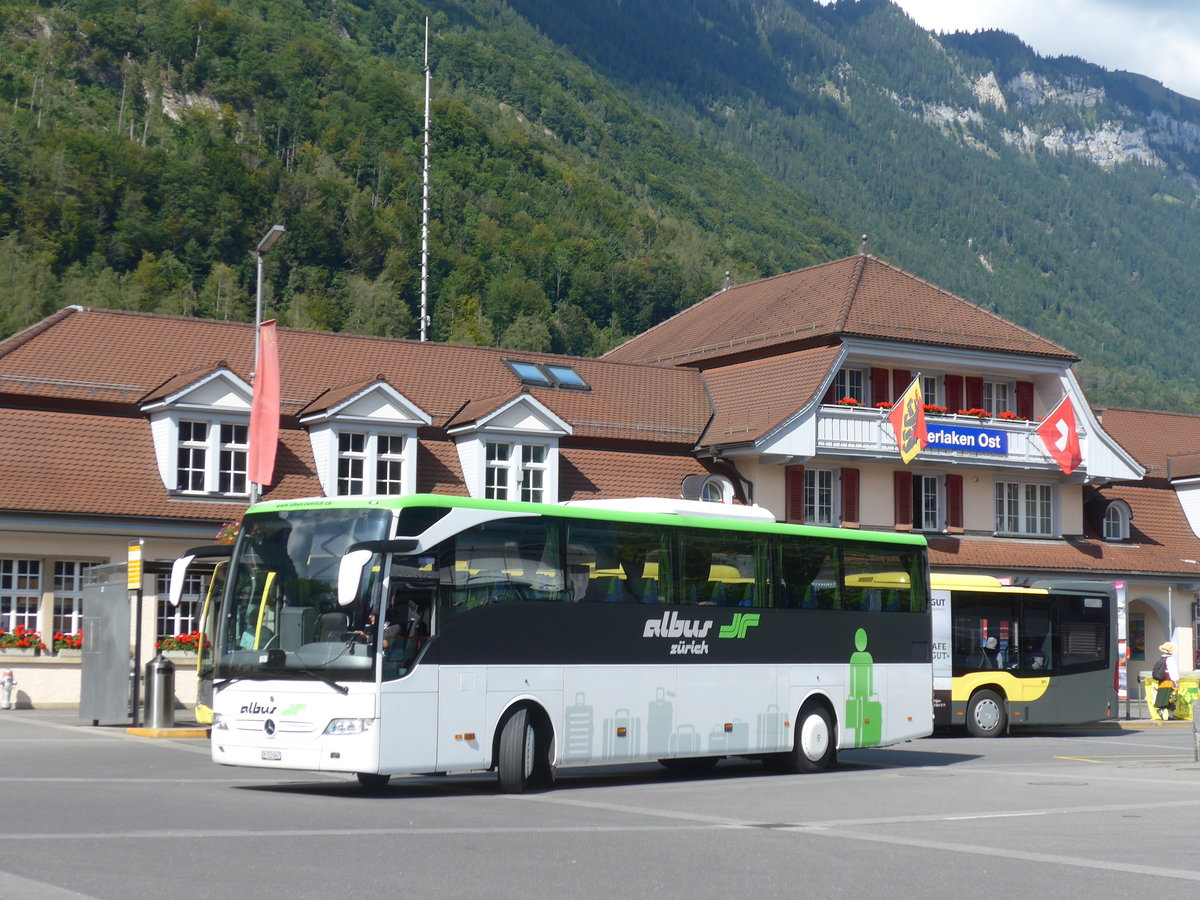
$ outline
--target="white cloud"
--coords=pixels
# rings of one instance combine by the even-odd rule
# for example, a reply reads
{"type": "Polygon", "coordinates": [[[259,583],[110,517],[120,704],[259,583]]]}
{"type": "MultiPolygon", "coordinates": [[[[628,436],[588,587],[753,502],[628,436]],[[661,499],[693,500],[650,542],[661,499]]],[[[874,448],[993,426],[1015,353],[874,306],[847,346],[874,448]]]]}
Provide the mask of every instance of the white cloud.
{"type": "Polygon", "coordinates": [[[1194,0],[895,0],[921,27],[937,32],[995,28],[1013,33],[1043,56],[1074,55],[1111,70],[1121,69],[1146,75],[1187,96],[1200,98],[1200,4],[1194,0]]]}

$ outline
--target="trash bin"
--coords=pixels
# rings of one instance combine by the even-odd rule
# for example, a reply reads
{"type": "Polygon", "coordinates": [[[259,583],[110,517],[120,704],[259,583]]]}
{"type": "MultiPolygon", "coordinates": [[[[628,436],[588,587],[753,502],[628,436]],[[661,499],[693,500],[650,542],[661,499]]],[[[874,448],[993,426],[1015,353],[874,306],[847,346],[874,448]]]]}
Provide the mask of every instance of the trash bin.
{"type": "Polygon", "coordinates": [[[145,665],[145,726],[149,728],[168,728],[174,726],[174,677],[175,667],[172,662],[164,657],[161,652],[145,665]]]}

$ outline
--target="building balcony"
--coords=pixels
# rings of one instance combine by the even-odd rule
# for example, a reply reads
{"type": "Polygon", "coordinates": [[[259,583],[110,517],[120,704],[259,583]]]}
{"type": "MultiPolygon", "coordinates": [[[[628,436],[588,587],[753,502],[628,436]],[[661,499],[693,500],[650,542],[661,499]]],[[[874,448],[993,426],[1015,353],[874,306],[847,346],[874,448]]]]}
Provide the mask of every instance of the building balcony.
{"type": "MultiPolygon", "coordinates": [[[[930,441],[919,457],[923,461],[954,461],[986,466],[1034,468],[1057,472],[1057,466],[1046,452],[1041,440],[1036,434],[1037,422],[956,414],[927,414],[926,423],[930,441]]],[[[887,409],[826,404],[820,408],[817,423],[817,453],[877,458],[884,460],[899,456],[887,409]]]]}

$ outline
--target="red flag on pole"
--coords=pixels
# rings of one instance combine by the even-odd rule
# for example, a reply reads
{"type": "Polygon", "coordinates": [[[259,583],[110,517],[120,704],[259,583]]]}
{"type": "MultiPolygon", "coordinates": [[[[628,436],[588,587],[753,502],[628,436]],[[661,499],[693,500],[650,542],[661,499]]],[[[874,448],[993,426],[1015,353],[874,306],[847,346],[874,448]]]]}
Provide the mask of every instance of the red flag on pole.
{"type": "Polygon", "coordinates": [[[258,366],[254,375],[253,396],[250,419],[249,440],[248,478],[251,483],[268,486],[272,481],[279,432],[280,414],[280,383],[279,360],[275,320],[269,320],[261,324],[258,337],[259,343],[258,366]]]}
{"type": "Polygon", "coordinates": [[[1073,472],[1082,462],[1081,452],[1073,406],[1069,396],[1064,396],[1063,400],[1043,421],[1036,430],[1047,451],[1065,474],[1073,472]]]}
{"type": "Polygon", "coordinates": [[[902,462],[906,465],[927,445],[928,439],[923,406],[923,399],[919,379],[917,377],[896,402],[888,416],[893,428],[902,462]]]}

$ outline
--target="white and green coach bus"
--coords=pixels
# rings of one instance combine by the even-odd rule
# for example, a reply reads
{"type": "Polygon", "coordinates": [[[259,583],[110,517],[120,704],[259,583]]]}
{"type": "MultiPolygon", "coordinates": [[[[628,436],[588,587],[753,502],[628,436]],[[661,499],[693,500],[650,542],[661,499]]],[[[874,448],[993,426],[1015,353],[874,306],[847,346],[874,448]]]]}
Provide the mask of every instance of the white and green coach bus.
{"type": "Polygon", "coordinates": [[[246,511],[216,617],[211,753],[218,764],[354,774],[368,787],[382,787],[392,775],[495,771],[504,792],[550,782],[556,769],[655,760],[671,768],[701,771],[727,756],[755,757],[782,771],[817,771],[832,764],[839,748],[884,746],[932,733],[931,619],[926,543],[916,536],[778,524],[760,508],[653,499],[532,505],[433,495],[266,501],[246,511]]]}

